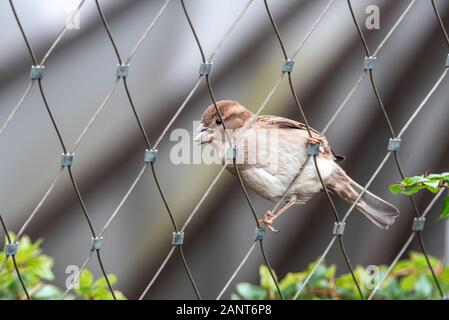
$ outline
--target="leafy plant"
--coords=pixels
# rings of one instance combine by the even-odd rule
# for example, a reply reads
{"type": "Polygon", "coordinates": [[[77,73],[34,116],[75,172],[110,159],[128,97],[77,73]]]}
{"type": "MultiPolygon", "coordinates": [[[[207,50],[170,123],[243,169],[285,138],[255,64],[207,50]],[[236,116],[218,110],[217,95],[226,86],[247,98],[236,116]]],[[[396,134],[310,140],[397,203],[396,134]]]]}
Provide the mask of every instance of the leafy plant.
{"type": "MultiPolygon", "coordinates": [[[[384,300],[440,299],[428,269],[424,255],[412,251],[409,259],[399,261],[375,295],[373,299],[384,300]]],[[[336,276],[336,266],[321,263],[297,299],[326,300],[356,300],[361,299],[350,273],[336,276]]],[[[274,300],[279,298],[275,285],[270,275],[267,267],[262,265],[259,270],[260,284],[240,283],[236,285],[236,293],[231,294],[231,299],[236,300],[244,299],[253,300],[274,300]]],[[[292,299],[300,286],[315,266],[316,262],[312,262],[304,272],[289,273],[279,282],[280,288],[285,299],[292,299]]],[[[382,264],[378,269],[378,274],[374,277],[361,266],[355,267],[355,275],[361,286],[363,294],[367,297],[375,285],[375,281],[383,278],[388,267],[382,264]]],[[[449,292],[449,267],[446,267],[434,257],[429,258],[444,292],[449,292]]]]}
{"type": "MultiPolygon", "coordinates": [[[[424,189],[429,191],[433,193],[437,193],[440,189],[445,188],[449,188],[449,172],[444,172],[446,173],[424,175],[418,176],[408,177],[398,184],[394,184],[390,186],[390,190],[393,194],[397,194],[412,195],[424,189]]],[[[441,213],[440,214],[440,218],[445,218],[449,217],[449,195],[443,201],[441,213]]]]}
{"type": "MultiPolygon", "coordinates": [[[[16,257],[17,264],[26,288],[32,299],[39,300],[69,299],[82,298],[92,300],[111,299],[112,297],[108,289],[104,277],[94,280],[93,275],[87,269],[80,273],[79,289],[75,289],[76,295],[68,295],[63,298],[63,290],[51,283],[55,279],[52,269],[54,263],[52,258],[42,253],[40,246],[44,240],[40,239],[33,243],[28,236],[24,236],[19,239],[18,246],[18,251],[16,257]]],[[[0,300],[4,300],[27,299],[14,267],[13,261],[10,257],[0,273],[0,300]]],[[[116,275],[110,274],[107,276],[111,283],[115,283],[117,279],[116,275]]],[[[118,291],[113,291],[118,299],[126,299],[122,293],[118,291]]],[[[5,260],[5,253],[0,251],[0,264],[5,260]]],[[[16,235],[10,234],[13,239],[16,235]]]]}
{"type": "MultiPolygon", "coordinates": [[[[102,277],[96,280],[94,278],[92,274],[89,270],[85,269],[80,273],[79,282],[79,286],[75,290],[76,294],[82,297],[87,300],[112,300],[113,298],[111,293],[109,290],[105,277],[102,277]]],[[[126,298],[120,291],[114,290],[114,294],[118,300],[126,300],[126,298]]],[[[108,277],[109,282],[113,285],[117,282],[117,277],[113,274],[109,274],[108,277]]]]}

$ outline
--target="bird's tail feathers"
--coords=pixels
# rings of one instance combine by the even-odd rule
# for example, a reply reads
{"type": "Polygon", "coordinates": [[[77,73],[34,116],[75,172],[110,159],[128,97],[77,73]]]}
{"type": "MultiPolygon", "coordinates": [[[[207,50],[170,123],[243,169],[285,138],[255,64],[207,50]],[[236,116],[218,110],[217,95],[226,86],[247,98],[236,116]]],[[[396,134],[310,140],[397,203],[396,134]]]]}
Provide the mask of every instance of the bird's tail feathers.
{"type": "MultiPolygon", "coordinates": [[[[377,226],[383,229],[387,229],[392,225],[399,214],[399,210],[395,206],[366,190],[356,204],[356,208],[377,226]]],[[[343,169],[339,168],[328,180],[326,184],[330,191],[331,191],[350,203],[354,203],[360,195],[363,189],[360,185],[347,176],[343,169]],[[339,186],[343,181],[344,187],[336,187],[335,181],[339,181],[339,186]]]]}

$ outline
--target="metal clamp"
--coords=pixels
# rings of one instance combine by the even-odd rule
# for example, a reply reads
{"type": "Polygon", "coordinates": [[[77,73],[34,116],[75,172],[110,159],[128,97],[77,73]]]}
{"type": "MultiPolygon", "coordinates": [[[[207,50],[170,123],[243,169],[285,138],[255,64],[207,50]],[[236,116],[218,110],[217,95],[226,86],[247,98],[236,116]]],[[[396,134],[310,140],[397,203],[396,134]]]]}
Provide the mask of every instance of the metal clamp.
{"type": "Polygon", "coordinates": [[[363,64],[363,69],[366,70],[374,70],[376,66],[377,58],[372,56],[368,57],[364,57],[363,64]]]}
{"type": "Polygon", "coordinates": [[[98,236],[96,237],[91,239],[91,250],[100,250],[102,248],[103,238],[102,236],[98,236]]]}
{"type": "Polygon", "coordinates": [[[119,78],[124,78],[128,76],[129,70],[129,64],[118,64],[117,66],[116,73],[116,77],[119,78]]]}
{"type": "Polygon", "coordinates": [[[184,232],[180,231],[181,232],[173,232],[172,235],[172,246],[178,246],[183,245],[184,241],[184,232]]]}
{"type": "Polygon", "coordinates": [[[64,154],[64,152],[61,156],[61,166],[64,167],[68,167],[72,166],[74,157],[74,153],[68,153],[64,154]]]}
{"type": "Polygon", "coordinates": [[[147,163],[153,163],[155,162],[157,157],[158,151],[157,149],[152,149],[150,150],[146,149],[145,151],[144,158],[144,162],[147,163]]]}
{"type": "Polygon", "coordinates": [[[5,255],[8,256],[15,256],[17,254],[18,248],[18,242],[13,242],[15,243],[7,243],[5,246],[5,255]]]}
{"type": "Polygon", "coordinates": [[[421,231],[425,228],[424,227],[426,219],[423,217],[419,217],[421,218],[414,218],[412,226],[412,231],[416,232],[417,231],[421,231]]]}
{"type": "Polygon", "coordinates": [[[446,65],[444,66],[449,67],[449,53],[447,56],[446,65]]]}
{"type": "Polygon", "coordinates": [[[307,153],[310,156],[314,156],[319,154],[319,150],[321,145],[318,143],[316,144],[308,144],[307,153]]]}
{"type": "Polygon", "coordinates": [[[266,233],[266,229],[263,225],[262,227],[256,227],[255,229],[254,236],[254,240],[256,241],[260,241],[264,239],[266,233]]]}
{"type": "Polygon", "coordinates": [[[44,74],[45,66],[41,65],[32,65],[30,73],[30,78],[33,80],[42,79],[44,74]]]}
{"type": "Polygon", "coordinates": [[[345,222],[338,222],[334,223],[333,231],[333,235],[342,235],[344,234],[345,226],[345,222]]]}
{"type": "Polygon", "coordinates": [[[226,158],[229,160],[236,160],[237,158],[238,151],[238,147],[236,146],[231,146],[233,147],[229,147],[226,151],[226,158]]]}
{"type": "Polygon", "coordinates": [[[208,62],[206,63],[202,63],[200,64],[199,73],[201,76],[206,75],[210,75],[212,67],[213,62],[208,62]]]}
{"type": "Polygon", "coordinates": [[[281,66],[282,72],[284,73],[288,72],[288,73],[292,72],[294,64],[294,59],[284,59],[281,66]]]}
{"type": "Polygon", "coordinates": [[[399,151],[401,143],[401,139],[399,138],[390,138],[389,140],[388,147],[388,151],[399,151]]]}

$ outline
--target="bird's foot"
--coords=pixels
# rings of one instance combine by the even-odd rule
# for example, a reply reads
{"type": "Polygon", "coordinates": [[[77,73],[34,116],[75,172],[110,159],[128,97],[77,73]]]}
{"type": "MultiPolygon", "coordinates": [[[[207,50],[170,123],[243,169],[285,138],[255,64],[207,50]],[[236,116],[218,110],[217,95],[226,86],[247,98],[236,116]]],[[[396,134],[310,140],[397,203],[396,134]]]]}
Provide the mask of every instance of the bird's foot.
{"type": "Polygon", "coordinates": [[[320,144],[320,145],[324,143],[324,139],[321,137],[317,136],[313,136],[311,137],[307,137],[307,143],[310,144],[320,144]]]}
{"type": "Polygon", "coordinates": [[[272,225],[276,219],[276,217],[271,211],[267,211],[264,215],[262,219],[259,219],[259,223],[263,224],[266,228],[274,232],[279,232],[279,230],[276,230],[272,225]]]}

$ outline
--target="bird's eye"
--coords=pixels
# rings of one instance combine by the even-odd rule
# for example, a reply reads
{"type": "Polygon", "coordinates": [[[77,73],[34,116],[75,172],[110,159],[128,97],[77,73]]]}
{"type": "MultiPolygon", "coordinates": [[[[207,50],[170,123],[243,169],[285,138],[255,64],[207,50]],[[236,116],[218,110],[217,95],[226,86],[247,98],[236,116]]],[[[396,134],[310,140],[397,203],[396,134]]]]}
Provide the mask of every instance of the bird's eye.
{"type": "Polygon", "coordinates": [[[222,123],[222,122],[219,117],[218,119],[217,117],[216,121],[215,121],[217,125],[223,124],[222,123]]]}

